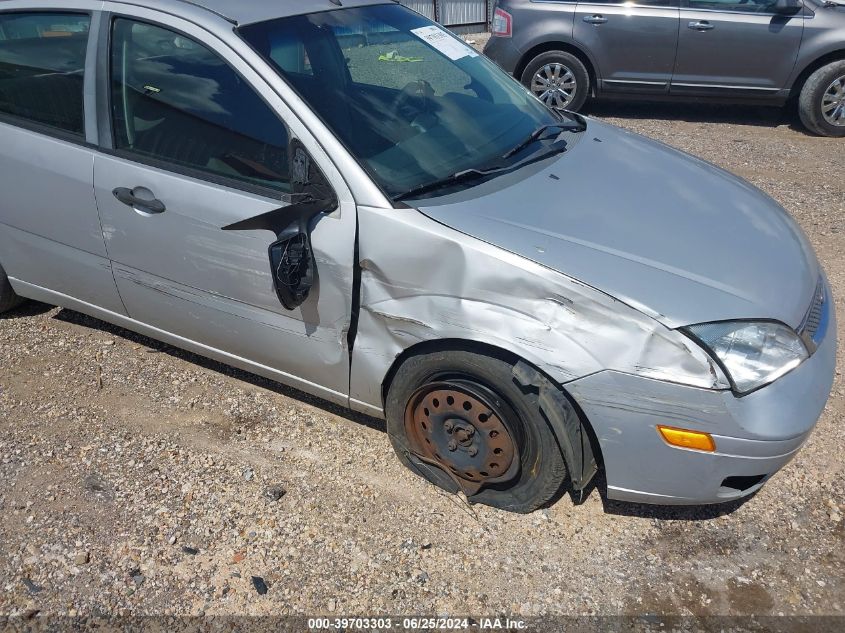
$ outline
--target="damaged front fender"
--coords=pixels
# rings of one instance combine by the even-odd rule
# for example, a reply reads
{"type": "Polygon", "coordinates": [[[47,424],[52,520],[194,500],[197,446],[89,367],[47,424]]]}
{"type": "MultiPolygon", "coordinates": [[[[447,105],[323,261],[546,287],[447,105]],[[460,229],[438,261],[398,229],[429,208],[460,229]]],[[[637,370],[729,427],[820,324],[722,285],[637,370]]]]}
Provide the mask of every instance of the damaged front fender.
{"type": "Polygon", "coordinates": [[[524,361],[520,361],[513,367],[513,376],[517,383],[524,387],[532,387],[538,390],[538,399],[541,412],[551,426],[563,454],[569,473],[573,489],[582,493],[598,470],[598,463],[589,437],[583,423],[564,394],[536,370],[527,365],[524,361]]]}
{"type": "Polygon", "coordinates": [[[506,350],[529,363],[561,384],[607,369],[709,389],[727,389],[730,385],[713,359],[683,335],[598,290],[545,267],[444,226],[412,209],[379,209],[359,207],[359,244],[362,292],[352,359],[350,402],[352,408],[383,416],[382,386],[397,357],[419,343],[448,339],[476,342],[506,350]]]}

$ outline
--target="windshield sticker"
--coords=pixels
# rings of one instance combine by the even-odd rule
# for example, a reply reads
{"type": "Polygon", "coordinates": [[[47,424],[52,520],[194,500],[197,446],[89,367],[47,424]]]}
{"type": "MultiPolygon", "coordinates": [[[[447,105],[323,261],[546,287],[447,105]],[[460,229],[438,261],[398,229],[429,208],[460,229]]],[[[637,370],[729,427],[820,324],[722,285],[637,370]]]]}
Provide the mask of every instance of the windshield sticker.
{"type": "Polygon", "coordinates": [[[447,32],[439,27],[434,25],[413,29],[411,32],[415,35],[434,48],[445,55],[450,59],[454,61],[467,57],[477,57],[478,53],[468,46],[455,38],[447,32]]]}

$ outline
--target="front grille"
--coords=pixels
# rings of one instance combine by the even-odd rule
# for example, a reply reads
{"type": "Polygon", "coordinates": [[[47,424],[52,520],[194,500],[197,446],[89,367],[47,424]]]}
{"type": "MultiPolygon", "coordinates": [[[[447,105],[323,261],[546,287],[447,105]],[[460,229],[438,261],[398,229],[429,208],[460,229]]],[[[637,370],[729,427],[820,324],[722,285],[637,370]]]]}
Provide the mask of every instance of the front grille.
{"type": "Polygon", "coordinates": [[[824,337],[827,324],[828,312],[830,308],[825,285],[823,279],[819,278],[811,305],[799,330],[800,333],[805,340],[809,339],[818,345],[824,337]]]}

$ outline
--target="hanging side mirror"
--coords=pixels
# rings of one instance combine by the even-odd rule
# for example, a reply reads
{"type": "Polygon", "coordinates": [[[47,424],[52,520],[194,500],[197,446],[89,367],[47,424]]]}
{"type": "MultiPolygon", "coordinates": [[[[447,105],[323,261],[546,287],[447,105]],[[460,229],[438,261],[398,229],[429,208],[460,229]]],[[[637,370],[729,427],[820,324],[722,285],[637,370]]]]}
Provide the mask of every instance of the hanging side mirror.
{"type": "Polygon", "coordinates": [[[311,232],[319,217],[325,213],[330,213],[337,208],[337,201],[331,188],[300,142],[295,140],[290,143],[290,158],[293,194],[287,197],[290,204],[257,216],[225,226],[221,230],[270,230],[276,234],[276,240],[269,245],[268,254],[275,291],[280,302],[287,310],[293,310],[306,301],[317,279],[317,268],[311,240],[311,232]]]}

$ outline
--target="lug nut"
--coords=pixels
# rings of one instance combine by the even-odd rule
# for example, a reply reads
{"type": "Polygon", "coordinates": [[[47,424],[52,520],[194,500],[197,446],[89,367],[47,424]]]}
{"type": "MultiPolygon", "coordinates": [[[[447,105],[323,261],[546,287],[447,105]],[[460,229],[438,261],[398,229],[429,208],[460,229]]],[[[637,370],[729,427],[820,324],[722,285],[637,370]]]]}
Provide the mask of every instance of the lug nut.
{"type": "Polygon", "coordinates": [[[451,440],[448,444],[448,450],[452,452],[456,450],[457,448],[457,444],[455,440],[451,440]]]}
{"type": "Polygon", "coordinates": [[[447,433],[451,433],[454,427],[454,426],[451,420],[449,420],[444,423],[444,428],[447,433]]]}
{"type": "Polygon", "coordinates": [[[468,449],[468,453],[471,457],[475,457],[478,453],[478,449],[474,446],[473,446],[468,449]]]}

